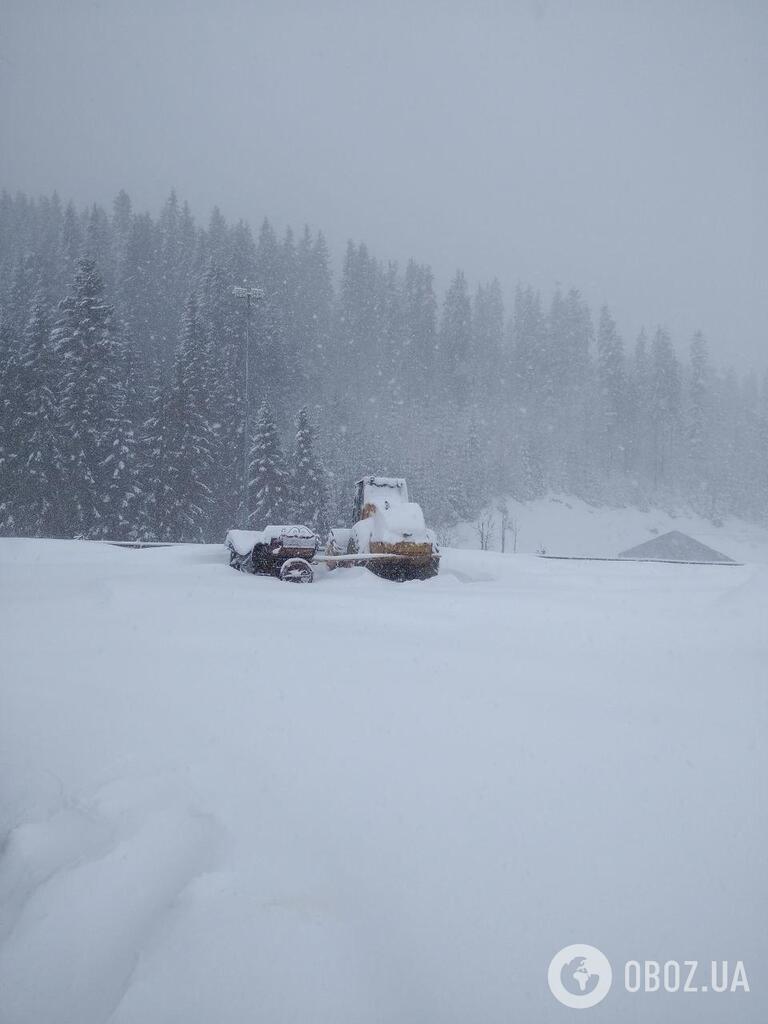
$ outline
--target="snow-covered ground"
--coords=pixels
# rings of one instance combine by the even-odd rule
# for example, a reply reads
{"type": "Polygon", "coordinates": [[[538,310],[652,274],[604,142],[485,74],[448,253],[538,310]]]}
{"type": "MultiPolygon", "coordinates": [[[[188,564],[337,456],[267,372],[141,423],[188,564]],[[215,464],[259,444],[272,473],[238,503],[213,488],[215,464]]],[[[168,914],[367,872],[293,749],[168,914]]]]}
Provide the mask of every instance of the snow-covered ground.
{"type": "MultiPolygon", "coordinates": [[[[718,526],[703,518],[692,514],[671,514],[660,509],[613,508],[606,506],[593,506],[569,495],[552,495],[524,503],[508,498],[509,522],[505,549],[512,552],[515,542],[513,526],[517,526],[517,552],[534,553],[542,549],[554,555],[614,557],[620,552],[669,531],[681,531],[736,560],[768,563],[768,528],[731,517],[718,526]]],[[[490,520],[490,549],[500,551],[501,515],[495,502],[476,521],[463,523],[445,532],[445,537],[451,546],[480,548],[478,522],[490,520]]]]}
{"type": "MultiPolygon", "coordinates": [[[[627,995],[618,980],[589,1019],[602,1022],[766,1021],[766,698],[768,567],[559,561],[472,551],[447,550],[440,576],[427,582],[388,583],[360,569],[319,572],[316,584],[302,587],[233,573],[222,547],[184,547],[135,551],[77,542],[2,540],[0,544],[0,837],[0,1020],[5,1024],[302,1024],[560,1022],[570,1018],[546,988],[547,965],[556,950],[575,941],[598,945],[611,959],[744,960],[752,992],[627,995]]],[[[635,529],[610,535],[609,553],[647,537],[635,529]]],[[[715,546],[741,559],[748,551],[723,533],[715,546]]],[[[558,545],[542,530],[529,544],[558,545]]]]}

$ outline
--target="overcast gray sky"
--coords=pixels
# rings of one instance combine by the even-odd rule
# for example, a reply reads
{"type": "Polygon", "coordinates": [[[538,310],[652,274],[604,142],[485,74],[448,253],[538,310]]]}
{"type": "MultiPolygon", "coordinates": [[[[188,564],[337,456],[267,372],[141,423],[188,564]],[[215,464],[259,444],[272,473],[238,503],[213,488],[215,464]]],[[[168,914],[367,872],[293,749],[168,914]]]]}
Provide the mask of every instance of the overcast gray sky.
{"type": "Polygon", "coordinates": [[[173,186],[203,221],[216,202],[229,218],[272,219],[278,229],[307,223],[324,230],[337,257],[349,237],[366,241],[378,256],[403,262],[410,256],[433,265],[440,287],[461,266],[473,283],[498,275],[508,300],[518,280],[550,292],[556,283],[578,287],[593,306],[609,303],[629,344],[641,326],[669,325],[680,347],[701,326],[717,358],[765,367],[768,335],[768,3],[763,0],[612,0],[548,0],[381,3],[140,0],[1,0],[0,5],[0,186],[33,194],[58,190],[63,198],[107,203],[124,186],[138,207],[156,210],[173,186]]]}

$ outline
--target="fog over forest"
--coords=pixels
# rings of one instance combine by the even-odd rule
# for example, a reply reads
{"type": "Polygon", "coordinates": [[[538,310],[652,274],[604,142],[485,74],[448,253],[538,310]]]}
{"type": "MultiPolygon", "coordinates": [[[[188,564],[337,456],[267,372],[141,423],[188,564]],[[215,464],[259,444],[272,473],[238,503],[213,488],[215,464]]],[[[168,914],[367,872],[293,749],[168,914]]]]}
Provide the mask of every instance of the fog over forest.
{"type": "Polygon", "coordinates": [[[446,527],[476,515],[487,501],[508,495],[523,499],[558,490],[599,502],[691,509],[717,522],[730,513],[764,520],[768,487],[768,388],[756,377],[713,368],[703,334],[674,342],[662,326],[625,340],[608,307],[591,311],[575,288],[543,295],[524,285],[505,298],[496,278],[472,288],[459,270],[444,295],[436,294],[429,265],[383,263],[362,243],[348,243],[339,280],[334,280],[325,238],[307,229],[278,236],[266,219],[255,236],[245,221],[230,225],[216,208],[203,229],[173,193],[157,218],[133,210],[128,193],[120,192],[109,212],[97,205],[79,211],[57,198],[0,197],[0,354],[3,384],[0,454],[2,529],[8,533],[182,540],[219,539],[232,524],[241,523],[246,318],[250,329],[249,523],[304,522],[321,532],[347,520],[353,481],[366,471],[406,476],[434,525],[446,527]],[[251,313],[232,287],[245,281],[261,289],[251,313]]]}

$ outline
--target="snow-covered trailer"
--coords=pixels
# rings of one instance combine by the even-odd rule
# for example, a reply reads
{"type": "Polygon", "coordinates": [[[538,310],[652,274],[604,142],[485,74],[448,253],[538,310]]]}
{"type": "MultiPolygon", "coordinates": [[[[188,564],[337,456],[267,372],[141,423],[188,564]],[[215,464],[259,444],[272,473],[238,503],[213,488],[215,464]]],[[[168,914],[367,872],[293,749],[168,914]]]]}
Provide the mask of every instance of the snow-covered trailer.
{"type": "Polygon", "coordinates": [[[273,575],[289,582],[312,582],[313,576],[312,562],[316,557],[320,542],[316,534],[305,526],[297,524],[287,525],[270,525],[259,531],[232,530],[227,533],[226,542],[232,567],[240,571],[263,575],[273,575]]]}

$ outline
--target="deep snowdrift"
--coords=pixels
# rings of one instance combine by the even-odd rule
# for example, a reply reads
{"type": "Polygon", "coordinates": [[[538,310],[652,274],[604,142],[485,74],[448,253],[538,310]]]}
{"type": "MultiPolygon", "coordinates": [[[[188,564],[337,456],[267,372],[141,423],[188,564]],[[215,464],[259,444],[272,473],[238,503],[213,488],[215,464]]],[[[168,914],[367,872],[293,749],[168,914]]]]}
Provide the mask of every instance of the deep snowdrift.
{"type": "Polygon", "coordinates": [[[715,567],[566,562],[448,550],[438,579],[394,585],[359,569],[319,572],[316,585],[301,587],[232,572],[221,547],[124,550],[84,543],[0,540],[1,701],[0,1018],[4,1024],[183,1024],[562,1021],[568,1015],[546,988],[546,968],[555,950],[578,940],[598,945],[613,959],[744,959],[752,993],[626,996],[617,985],[590,1018],[596,1021],[753,1021],[766,1020],[765,971],[765,618],[768,572],[763,566],[715,567]]]}

